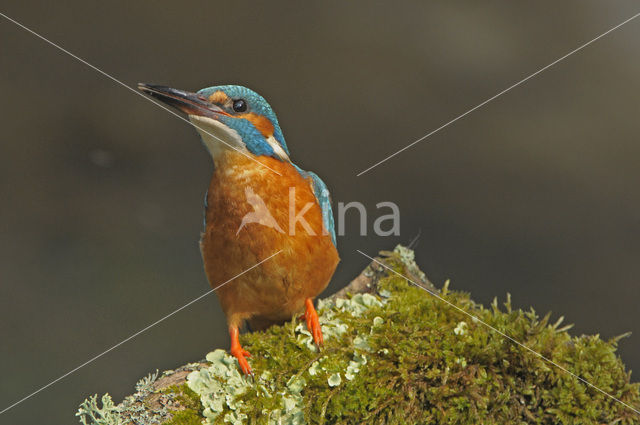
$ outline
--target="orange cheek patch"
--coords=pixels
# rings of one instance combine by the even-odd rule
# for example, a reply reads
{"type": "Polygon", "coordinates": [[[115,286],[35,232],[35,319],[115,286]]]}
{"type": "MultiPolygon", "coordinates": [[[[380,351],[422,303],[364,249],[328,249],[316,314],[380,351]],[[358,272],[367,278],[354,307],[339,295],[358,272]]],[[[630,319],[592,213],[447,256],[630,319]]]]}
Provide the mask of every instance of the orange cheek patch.
{"type": "Polygon", "coordinates": [[[243,118],[249,120],[260,132],[265,138],[272,136],[274,131],[274,127],[270,120],[264,116],[258,115],[254,113],[248,113],[246,114],[236,115],[237,118],[243,118]]]}
{"type": "Polygon", "coordinates": [[[209,101],[215,104],[222,105],[226,103],[229,98],[228,97],[223,91],[216,91],[209,96],[209,101]]]}

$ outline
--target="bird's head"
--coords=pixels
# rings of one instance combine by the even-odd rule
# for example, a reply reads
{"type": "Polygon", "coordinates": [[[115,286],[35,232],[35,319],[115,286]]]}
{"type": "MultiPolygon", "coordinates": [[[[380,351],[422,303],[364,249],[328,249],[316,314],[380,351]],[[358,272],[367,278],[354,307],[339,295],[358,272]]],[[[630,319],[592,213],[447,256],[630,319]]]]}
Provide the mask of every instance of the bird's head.
{"type": "Polygon", "coordinates": [[[138,88],[145,93],[185,113],[201,135],[203,142],[214,158],[226,151],[233,149],[259,156],[264,155],[288,161],[289,153],[276,116],[271,107],[262,96],[245,87],[234,85],[224,85],[205,88],[194,93],[162,86],[139,83],[138,88]]]}

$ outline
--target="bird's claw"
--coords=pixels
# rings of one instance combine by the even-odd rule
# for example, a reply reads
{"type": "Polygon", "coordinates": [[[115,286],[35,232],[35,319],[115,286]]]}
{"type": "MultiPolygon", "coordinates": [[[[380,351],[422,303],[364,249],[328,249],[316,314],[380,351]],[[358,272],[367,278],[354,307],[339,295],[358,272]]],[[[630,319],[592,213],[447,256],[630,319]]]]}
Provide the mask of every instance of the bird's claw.
{"type": "Polygon", "coordinates": [[[253,371],[246,358],[247,357],[251,357],[251,354],[247,351],[239,347],[238,348],[234,348],[230,350],[231,355],[232,355],[238,360],[239,366],[242,371],[244,375],[248,375],[253,376],[253,371]]]}
{"type": "Polygon", "coordinates": [[[319,318],[311,300],[308,300],[304,316],[309,331],[312,335],[315,343],[319,349],[323,344],[323,336],[321,326],[319,322],[319,318]]]}

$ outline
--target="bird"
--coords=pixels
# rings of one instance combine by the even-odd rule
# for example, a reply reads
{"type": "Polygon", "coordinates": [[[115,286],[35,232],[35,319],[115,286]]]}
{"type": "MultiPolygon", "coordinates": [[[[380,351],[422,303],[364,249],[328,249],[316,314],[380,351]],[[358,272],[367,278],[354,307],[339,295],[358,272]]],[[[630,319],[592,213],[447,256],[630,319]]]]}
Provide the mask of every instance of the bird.
{"type": "Polygon", "coordinates": [[[237,359],[240,370],[246,375],[254,375],[247,358],[252,355],[240,345],[239,334],[245,323],[252,330],[261,330],[275,324],[281,324],[301,314],[317,347],[323,346],[322,330],[313,301],[328,285],[340,260],[338,253],[330,195],[326,185],[316,173],[304,170],[293,163],[278,120],[272,108],[263,97],[251,89],[237,85],[218,85],[192,92],[159,85],[140,83],[138,89],[153,98],[184,113],[197,130],[203,143],[213,160],[213,172],[205,197],[204,228],[200,236],[200,247],[205,273],[219,300],[226,317],[231,344],[229,353],[237,359]]]}

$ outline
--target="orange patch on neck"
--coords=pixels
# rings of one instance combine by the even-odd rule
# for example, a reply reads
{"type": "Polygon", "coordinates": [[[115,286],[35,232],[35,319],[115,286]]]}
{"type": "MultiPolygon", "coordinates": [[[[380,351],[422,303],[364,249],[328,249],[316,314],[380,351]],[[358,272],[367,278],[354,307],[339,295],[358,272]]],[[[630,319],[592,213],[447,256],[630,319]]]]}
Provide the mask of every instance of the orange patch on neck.
{"type": "Polygon", "coordinates": [[[227,102],[228,98],[228,96],[222,91],[218,90],[213,93],[209,96],[209,101],[215,104],[222,105],[223,105],[227,102]]]}
{"type": "Polygon", "coordinates": [[[235,115],[235,117],[239,118],[243,118],[249,120],[260,132],[266,139],[272,136],[274,132],[274,127],[270,120],[265,117],[251,112],[250,113],[235,115]]]}

